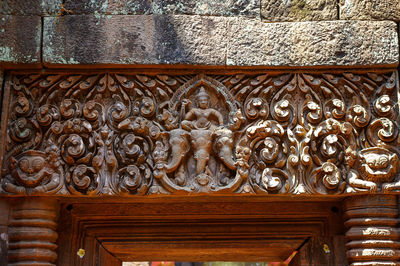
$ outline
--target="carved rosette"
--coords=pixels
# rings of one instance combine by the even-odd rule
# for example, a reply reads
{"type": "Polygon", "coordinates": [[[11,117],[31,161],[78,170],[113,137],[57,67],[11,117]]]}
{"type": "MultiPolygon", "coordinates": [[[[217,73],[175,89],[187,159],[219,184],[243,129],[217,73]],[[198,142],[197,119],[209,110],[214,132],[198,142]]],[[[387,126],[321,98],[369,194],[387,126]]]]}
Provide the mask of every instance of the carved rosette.
{"type": "Polygon", "coordinates": [[[392,193],[400,190],[399,163],[398,109],[397,102],[398,81],[397,72],[312,74],[300,73],[245,75],[158,75],[102,73],[96,74],[43,74],[21,75],[16,72],[6,82],[9,98],[4,100],[4,108],[8,111],[7,120],[1,122],[7,131],[2,164],[1,193],[38,195],[47,194],[74,195],[141,195],[159,193],[186,194],[199,193],[312,194],[375,193],[392,193]]]}

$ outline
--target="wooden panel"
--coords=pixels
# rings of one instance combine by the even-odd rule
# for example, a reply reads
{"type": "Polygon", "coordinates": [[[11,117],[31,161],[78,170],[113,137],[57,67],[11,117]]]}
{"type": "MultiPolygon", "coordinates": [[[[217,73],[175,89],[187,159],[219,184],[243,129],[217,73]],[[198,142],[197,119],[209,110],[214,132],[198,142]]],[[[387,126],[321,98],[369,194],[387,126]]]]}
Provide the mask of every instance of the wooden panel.
{"type": "Polygon", "coordinates": [[[341,266],[348,265],[345,254],[345,241],[344,236],[335,236],[331,237],[312,237],[300,248],[298,253],[296,257],[293,261],[293,266],[296,265],[339,265],[341,266]]]}
{"type": "Polygon", "coordinates": [[[161,202],[131,202],[124,204],[106,203],[99,204],[79,203],[64,204],[60,221],[60,259],[58,265],[97,265],[98,258],[104,256],[103,252],[108,252],[121,261],[152,261],[156,260],[197,261],[284,261],[309,238],[324,237],[329,239],[334,235],[343,233],[340,210],[341,202],[233,202],[206,202],[192,198],[190,202],[179,202],[168,200],[161,202]],[[87,253],[81,260],[76,255],[76,251],[83,247],[87,253]]]}
{"type": "Polygon", "coordinates": [[[0,265],[6,265],[7,263],[8,242],[8,229],[7,224],[8,226],[9,206],[9,202],[8,200],[4,198],[0,198],[0,265]]]}
{"type": "Polygon", "coordinates": [[[172,239],[165,241],[152,241],[140,242],[124,241],[114,242],[108,241],[102,242],[105,248],[116,256],[124,261],[204,261],[282,261],[289,257],[291,253],[299,247],[305,239],[294,239],[275,239],[239,240],[219,241],[213,240],[183,241],[179,242],[172,239]]]}
{"type": "Polygon", "coordinates": [[[122,265],[122,261],[115,256],[116,255],[109,252],[109,251],[105,249],[102,245],[99,245],[98,248],[97,258],[96,265],[99,266],[120,266],[122,265]]]}

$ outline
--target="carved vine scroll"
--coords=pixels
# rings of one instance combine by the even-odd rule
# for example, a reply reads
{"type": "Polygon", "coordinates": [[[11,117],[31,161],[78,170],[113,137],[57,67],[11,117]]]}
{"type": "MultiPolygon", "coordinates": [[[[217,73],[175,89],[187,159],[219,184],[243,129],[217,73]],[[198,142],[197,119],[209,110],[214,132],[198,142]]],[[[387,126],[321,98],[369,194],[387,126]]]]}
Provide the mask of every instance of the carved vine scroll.
{"type": "Polygon", "coordinates": [[[336,194],[360,192],[400,192],[398,117],[398,78],[396,72],[378,73],[311,74],[303,73],[236,75],[155,75],[106,73],[92,74],[13,74],[5,84],[10,96],[4,99],[5,119],[1,124],[7,130],[2,168],[1,193],[42,195],[47,194],[74,195],[142,195],[159,193],[186,194],[192,193],[303,194],[336,194]]]}

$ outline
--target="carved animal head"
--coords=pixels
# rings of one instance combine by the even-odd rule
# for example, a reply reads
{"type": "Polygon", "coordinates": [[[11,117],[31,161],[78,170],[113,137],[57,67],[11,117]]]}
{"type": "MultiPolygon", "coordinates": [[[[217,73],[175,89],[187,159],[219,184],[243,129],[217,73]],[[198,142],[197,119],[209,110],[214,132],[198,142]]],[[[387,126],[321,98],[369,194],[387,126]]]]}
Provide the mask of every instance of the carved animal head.
{"type": "Polygon", "coordinates": [[[49,175],[48,163],[46,161],[46,154],[39,151],[30,150],[21,154],[17,159],[11,156],[10,163],[10,168],[12,175],[17,182],[24,186],[29,187],[33,187],[37,186],[41,182],[43,178],[49,175]]]}
{"type": "Polygon", "coordinates": [[[376,147],[364,149],[360,153],[360,173],[364,180],[367,180],[375,182],[391,182],[393,181],[398,163],[398,156],[387,149],[376,147]]]}
{"type": "Polygon", "coordinates": [[[189,139],[190,135],[187,131],[180,129],[176,129],[169,132],[170,133],[170,137],[169,142],[173,150],[178,150],[184,153],[188,152],[190,149],[189,139]]]}
{"type": "Polygon", "coordinates": [[[233,144],[233,134],[231,130],[224,128],[220,128],[214,131],[213,133],[213,137],[214,135],[216,139],[216,143],[215,147],[217,151],[218,150],[225,148],[231,148],[233,144]]]}

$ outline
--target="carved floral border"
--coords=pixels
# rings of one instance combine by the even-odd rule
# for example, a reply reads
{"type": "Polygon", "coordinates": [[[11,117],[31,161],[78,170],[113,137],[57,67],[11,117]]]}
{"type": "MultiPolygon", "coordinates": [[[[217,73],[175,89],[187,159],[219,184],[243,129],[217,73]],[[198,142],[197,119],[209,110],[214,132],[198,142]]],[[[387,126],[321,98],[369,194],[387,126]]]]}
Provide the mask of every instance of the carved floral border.
{"type": "Polygon", "coordinates": [[[94,74],[13,74],[8,78],[3,101],[2,132],[7,132],[4,141],[1,188],[1,194],[38,195],[129,195],[206,193],[211,194],[315,194],[326,195],[361,192],[380,193],[396,192],[400,191],[398,116],[398,72],[366,72],[350,73],[300,73],[296,72],[223,75],[187,74],[183,75],[98,73],[94,74]],[[206,103],[201,107],[201,98],[206,103]]]}

